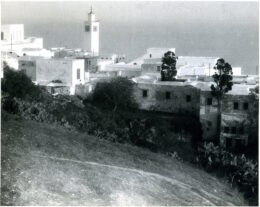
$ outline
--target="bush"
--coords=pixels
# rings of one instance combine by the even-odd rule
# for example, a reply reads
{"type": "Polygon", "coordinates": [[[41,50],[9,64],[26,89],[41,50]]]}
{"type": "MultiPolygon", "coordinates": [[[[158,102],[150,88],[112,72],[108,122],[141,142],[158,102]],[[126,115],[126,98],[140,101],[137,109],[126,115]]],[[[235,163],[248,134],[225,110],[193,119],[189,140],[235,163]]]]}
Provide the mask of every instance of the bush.
{"type": "Polygon", "coordinates": [[[258,205],[258,165],[257,161],[252,160],[245,157],[245,155],[234,155],[231,153],[224,150],[218,146],[216,146],[212,143],[204,143],[204,145],[199,148],[199,153],[198,162],[210,172],[217,171],[228,178],[232,185],[234,184],[238,186],[240,190],[244,193],[244,195],[249,201],[251,205],[258,205]]]}
{"type": "Polygon", "coordinates": [[[8,67],[10,66],[5,65],[4,68],[4,76],[1,83],[2,91],[9,94],[10,97],[15,97],[23,99],[37,100],[40,97],[41,89],[33,83],[32,82],[29,77],[28,77],[21,71],[15,71],[8,67]]]}
{"type": "Polygon", "coordinates": [[[103,107],[103,108],[112,109],[114,112],[119,109],[123,109],[136,108],[137,106],[133,96],[134,84],[134,83],[126,78],[121,77],[117,77],[110,80],[111,81],[98,82],[92,94],[91,99],[94,103],[103,107]]]}

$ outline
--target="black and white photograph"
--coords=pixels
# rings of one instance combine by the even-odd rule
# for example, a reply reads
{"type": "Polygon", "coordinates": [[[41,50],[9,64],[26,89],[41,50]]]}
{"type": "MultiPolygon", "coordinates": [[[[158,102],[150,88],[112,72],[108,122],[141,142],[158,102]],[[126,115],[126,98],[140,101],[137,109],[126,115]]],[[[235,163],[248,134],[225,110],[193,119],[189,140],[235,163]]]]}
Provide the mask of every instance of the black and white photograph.
{"type": "Polygon", "coordinates": [[[1,74],[1,206],[258,206],[259,142],[259,1],[136,1],[113,0],[71,1],[14,1],[2,0],[0,4],[1,12],[1,74]]]}

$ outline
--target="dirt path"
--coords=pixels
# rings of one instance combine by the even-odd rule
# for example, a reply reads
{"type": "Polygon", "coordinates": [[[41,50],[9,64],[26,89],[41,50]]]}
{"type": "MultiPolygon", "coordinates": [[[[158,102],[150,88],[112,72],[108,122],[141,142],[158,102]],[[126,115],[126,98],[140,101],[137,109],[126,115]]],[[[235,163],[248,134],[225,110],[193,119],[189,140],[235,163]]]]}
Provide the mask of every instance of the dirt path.
{"type": "MultiPolygon", "coordinates": [[[[37,158],[50,159],[50,160],[66,162],[70,162],[79,164],[84,165],[90,165],[102,168],[108,168],[123,171],[131,172],[140,174],[141,176],[152,177],[168,182],[173,185],[176,186],[176,185],[181,188],[193,195],[198,197],[204,201],[207,205],[211,205],[213,206],[217,205],[218,202],[215,201],[221,201],[222,199],[201,189],[199,190],[188,184],[186,184],[175,179],[164,176],[154,173],[148,172],[141,170],[130,168],[121,167],[112,165],[103,164],[95,162],[87,161],[82,161],[70,159],[56,157],[43,155],[39,153],[31,153],[30,156],[37,158]]],[[[234,204],[226,201],[226,205],[234,206],[234,204]]],[[[24,156],[25,155],[13,152],[12,153],[20,156],[24,156]]]]}

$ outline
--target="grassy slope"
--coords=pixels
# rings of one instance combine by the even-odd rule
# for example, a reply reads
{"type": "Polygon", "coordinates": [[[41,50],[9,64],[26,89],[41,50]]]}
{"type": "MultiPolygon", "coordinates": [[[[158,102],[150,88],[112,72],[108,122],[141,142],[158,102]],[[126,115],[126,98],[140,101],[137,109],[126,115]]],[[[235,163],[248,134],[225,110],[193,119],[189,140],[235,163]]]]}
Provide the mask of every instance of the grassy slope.
{"type": "Polygon", "coordinates": [[[156,154],[144,149],[132,146],[112,143],[89,135],[67,130],[57,126],[10,118],[2,123],[2,192],[1,197],[2,205],[128,205],[247,205],[241,194],[222,181],[200,170],[160,154],[156,154]]]}

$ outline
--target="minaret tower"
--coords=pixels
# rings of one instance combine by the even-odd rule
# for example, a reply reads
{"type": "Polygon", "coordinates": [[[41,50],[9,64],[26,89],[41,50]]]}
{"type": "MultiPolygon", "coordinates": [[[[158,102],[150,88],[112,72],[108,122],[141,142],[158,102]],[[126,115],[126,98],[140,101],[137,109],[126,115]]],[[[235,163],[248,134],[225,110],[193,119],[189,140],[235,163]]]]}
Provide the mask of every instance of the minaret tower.
{"type": "Polygon", "coordinates": [[[92,10],[92,5],[89,13],[88,14],[88,21],[85,21],[84,24],[84,50],[91,53],[91,55],[96,56],[100,55],[99,54],[99,21],[96,21],[94,12],[92,10]]]}

